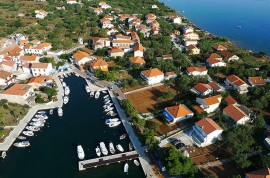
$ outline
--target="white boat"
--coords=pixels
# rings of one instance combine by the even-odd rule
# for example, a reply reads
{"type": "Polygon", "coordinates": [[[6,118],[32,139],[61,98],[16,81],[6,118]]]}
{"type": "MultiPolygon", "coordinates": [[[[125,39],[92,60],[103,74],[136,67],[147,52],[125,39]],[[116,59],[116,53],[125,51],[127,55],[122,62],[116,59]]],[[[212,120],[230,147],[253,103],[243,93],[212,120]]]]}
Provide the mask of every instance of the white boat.
{"type": "Polygon", "coordinates": [[[18,142],[13,144],[14,146],[19,147],[26,147],[30,146],[30,142],[28,141],[21,141],[23,142],[18,142]]]}
{"type": "Polygon", "coordinates": [[[139,160],[138,162],[135,158],[134,163],[137,167],[138,166],[140,165],[139,160]]]}
{"type": "Polygon", "coordinates": [[[71,73],[67,73],[68,76],[71,76],[71,73]]]}
{"type": "Polygon", "coordinates": [[[58,79],[61,81],[59,82],[63,82],[63,79],[62,78],[58,79]]]}
{"type": "Polygon", "coordinates": [[[128,170],[129,166],[127,162],[124,166],[124,172],[127,173],[128,173],[128,170]]]}
{"type": "Polygon", "coordinates": [[[62,82],[62,86],[65,88],[66,87],[66,83],[64,82],[62,82]]]}
{"type": "Polygon", "coordinates": [[[115,127],[121,124],[121,121],[115,121],[117,122],[112,122],[107,125],[110,127],[115,127]]]}
{"type": "Polygon", "coordinates": [[[95,92],[93,91],[90,92],[90,97],[93,97],[95,94],[95,92]]]}
{"type": "Polygon", "coordinates": [[[45,114],[36,114],[35,117],[41,119],[48,119],[48,116],[45,114]]]}
{"type": "Polygon", "coordinates": [[[39,131],[41,129],[39,127],[33,126],[26,126],[26,129],[30,131],[39,131]]]}
{"type": "Polygon", "coordinates": [[[110,102],[110,100],[106,101],[105,100],[105,104],[109,104],[110,102]]]}
{"type": "Polygon", "coordinates": [[[119,144],[117,146],[116,144],[116,148],[121,152],[125,152],[124,151],[123,147],[119,144]]]}
{"type": "Polygon", "coordinates": [[[58,115],[59,117],[63,116],[63,110],[60,106],[58,109],[58,115]]]}
{"type": "Polygon", "coordinates": [[[111,141],[109,144],[109,150],[111,154],[114,154],[115,153],[115,149],[113,143],[111,141]]]}
{"type": "Polygon", "coordinates": [[[120,140],[125,139],[127,135],[128,134],[124,134],[120,136],[120,140]]]}
{"type": "Polygon", "coordinates": [[[108,153],[108,151],[104,143],[105,142],[100,142],[100,146],[102,154],[107,155],[108,153]]]}
{"type": "Polygon", "coordinates": [[[85,154],[83,149],[81,145],[79,145],[78,144],[77,149],[78,158],[82,160],[83,159],[85,158],[85,154]]]}
{"type": "Polygon", "coordinates": [[[103,111],[107,112],[111,111],[115,108],[111,107],[109,108],[107,108],[103,111]]]}
{"type": "Polygon", "coordinates": [[[117,115],[117,114],[113,112],[113,113],[108,114],[111,116],[112,116],[112,117],[117,115]]]}
{"type": "Polygon", "coordinates": [[[41,114],[46,114],[46,111],[39,111],[36,113],[41,114]]]}
{"type": "Polygon", "coordinates": [[[134,147],[130,141],[129,145],[129,149],[131,152],[134,148],[134,147]]]}
{"type": "Polygon", "coordinates": [[[118,118],[114,118],[112,119],[109,118],[105,120],[106,125],[107,124],[111,122],[116,122],[120,120],[118,118]]]}
{"type": "Polygon", "coordinates": [[[63,101],[64,104],[67,104],[69,100],[69,97],[68,96],[64,96],[63,101]]]}
{"type": "Polygon", "coordinates": [[[27,136],[34,136],[34,132],[32,131],[23,131],[22,133],[27,136]]]}
{"type": "Polygon", "coordinates": [[[113,105],[113,103],[109,103],[105,105],[105,106],[109,107],[113,105]]]}
{"type": "Polygon", "coordinates": [[[97,156],[101,156],[101,152],[99,147],[97,145],[97,148],[95,149],[97,156]]]}
{"type": "Polygon", "coordinates": [[[104,98],[104,102],[110,101],[110,98],[106,98],[105,100],[104,98]]]}
{"type": "Polygon", "coordinates": [[[69,76],[67,74],[63,74],[65,78],[69,76]]]}
{"type": "Polygon", "coordinates": [[[40,122],[31,122],[29,123],[31,126],[42,127],[44,126],[44,123],[40,122]]]}
{"type": "Polygon", "coordinates": [[[49,114],[52,115],[53,113],[53,109],[50,109],[49,114]]]}
{"type": "Polygon", "coordinates": [[[27,138],[23,136],[19,136],[18,139],[23,140],[25,140],[27,138]]]}
{"type": "Polygon", "coordinates": [[[109,95],[106,95],[102,98],[104,99],[109,98],[109,95]]]}
{"type": "Polygon", "coordinates": [[[105,90],[103,90],[102,93],[106,94],[108,92],[105,90]]]}
{"type": "Polygon", "coordinates": [[[47,121],[45,119],[39,118],[33,118],[32,121],[36,122],[40,122],[45,123],[47,121]]]}
{"type": "Polygon", "coordinates": [[[69,95],[70,94],[70,90],[68,86],[66,86],[64,92],[65,95],[69,95]]]}
{"type": "Polygon", "coordinates": [[[86,92],[89,93],[90,93],[90,89],[88,85],[86,85],[85,88],[86,92]]]}
{"type": "Polygon", "coordinates": [[[95,99],[98,99],[100,95],[100,92],[98,90],[95,94],[95,99]]]}
{"type": "Polygon", "coordinates": [[[75,73],[76,76],[79,77],[79,74],[75,73]]]}
{"type": "Polygon", "coordinates": [[[6,151],[3,151],[1,156],[3,159],[7,156],[6,151]]]}

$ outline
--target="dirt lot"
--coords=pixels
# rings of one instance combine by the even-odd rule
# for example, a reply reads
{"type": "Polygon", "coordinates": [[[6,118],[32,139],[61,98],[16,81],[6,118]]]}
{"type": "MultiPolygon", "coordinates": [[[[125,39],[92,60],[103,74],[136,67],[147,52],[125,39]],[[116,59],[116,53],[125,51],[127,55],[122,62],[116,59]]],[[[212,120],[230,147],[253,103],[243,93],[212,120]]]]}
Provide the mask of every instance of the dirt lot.
{"type": "Polygon", "coordinates": [[[169,125],[165,124],[159,120],[155,118],[154,118],[151,120],[159,125],[159,130],[156,132],[160,135],[163,135],[172,131],[178,128],[179,128],[179,126],[175,124],[171,124],[169,125]]]}

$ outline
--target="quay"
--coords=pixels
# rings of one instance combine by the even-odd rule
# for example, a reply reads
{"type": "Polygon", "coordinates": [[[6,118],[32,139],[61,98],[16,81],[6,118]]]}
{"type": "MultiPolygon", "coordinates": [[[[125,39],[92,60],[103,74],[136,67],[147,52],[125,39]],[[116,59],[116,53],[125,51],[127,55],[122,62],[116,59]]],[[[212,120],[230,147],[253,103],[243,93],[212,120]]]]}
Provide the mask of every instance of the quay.
{"type": "Polygon", "coordinates": [[[131,151],[129,152],[128,152],[112,155],[97,158],[81,161],[78,162],[79,171],[85,170],[85,169],[89,168],[96,167],[104,165],[108,165],[110,164],[133,159],[139,158],[139,154],[135,151],[131,151]]]}

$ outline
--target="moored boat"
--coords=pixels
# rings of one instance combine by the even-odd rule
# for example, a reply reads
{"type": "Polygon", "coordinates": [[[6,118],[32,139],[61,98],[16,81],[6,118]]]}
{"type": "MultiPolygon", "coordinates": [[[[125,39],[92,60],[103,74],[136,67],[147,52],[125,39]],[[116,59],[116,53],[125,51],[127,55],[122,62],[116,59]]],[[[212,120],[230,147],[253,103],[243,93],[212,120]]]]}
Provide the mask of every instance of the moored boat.
{"type": "Polygon", "coordinates": [[[64,104],[67,104],[69,100],[69,97],[68,96],[64,96],[63,101],[64,104]]]}
{"type": "Polygon", "coordinates": [[[138,166],[140,165],[139,160],[138,162],[135,158],[134,163],[137,167],[138,166]]]}
{"type": "Polygon", "coordinates": [[[120,136],[120,140],[125,139],[127,135],[128,134],[124,134],[120,136]]]}
{"type": "Polygon", "coordinates": [[[95,94],[95,99],[98,99],[100,95],[100,92],[98,90],[95,94]]]}
{"type": "Polygon", "coordinates": [[[13,144],[14,146],[19,147],[26,147],[30,146],[30,142],[28,141],[21,141],[23,142],[18,142],[13,144]]]}
{"type": "Polygon", "coordinates": [[[39,111],[36,113],[41,114],[46,114],[46,111],[39,111]]]}
{"type": "Polygon", "coordinates": [[[95,92],[93,91],[90,92],[90,97],[93,97],[95,94],[95,92]]]}
{"type": "Polygon", "coordinates": [[[79,77],[79,74],[77,73],[74,74],[78,77],[79,77]]]}
{"type": "Polygon", "coordinates": [[[124,152],[124,151],[123,147],[119,144],[117,145],[116,146],[117,150],[121,151],[119,152],[124,152]]]}
{"type": "Polygon", "coordinates": [[[25,140],[27,138],[23,136],[19,136],[18,139],[23,140],[25,140]]]}
{"type": "Polygon", "coordinates": [[[100,146],[102,154],[107,155],[108,153],[108,151],[104,143],[105,142],[100,142],[100,146]]]}
{"type": "Polygon", "coordinates": [[[115,122],[111,122],[107,125],[110,127],[115,127],[121,124],[121,121],[117,121],[115,122]]]}
{"type": "Polygon", "coordinates": [[[32,131],[23,131],[22,133],[27,136],[34,136],[34,132],[32,131]]]}
{"type": "Polygon", "coordinates": [[[70,90],[68,86],[66,86],[64,92],[65,95],[69,95],[70,94],[70,90]]]}
{"type": "Polygon", "coordinates": [[[130,141],[129,145],[129,149],[131,152],[134,148],[134,147],[130,141]]]}
{"type": "Polygon", "coordinates": [[[109,144],[109,150],[111,154],[114,154],[115,153],[115,149],[113,143],[111,141],[109,144]]]}
{"type": "Polygon", "coordinates": [[[102,93],[106,94],[108,92],[106,90],[102,90],[102,93]]]}
{"type": "Polygon", "coordinates": [[[82,160],[83,158],[84,160],[85,155],[84,151],[81,145],[79,145],[78,144],[77,149],[78,158],[82,160]]]}
{"type": "Polygon", "coordinates": [[[1,155],[1,156],[3,159],[7,156],[6,151],[3,151],[1,155]]]}
{"type": "Polygon", "coordinates": [[[110,102],[110,100],[108,100],[104,102],[106,103],[104,104],[109,104],[110,102]]]}
{"type": "Polygon", "coordinates": [[[85,85],[85,89],[87,93],[90,93],[90,89],[88,85],[85,85]]]}
{"type": "Polygon", "coordinates": [[[26,129],[30,131],[39,131],[41,129],[39,127],[33,126],[26,126],[26,129]]]}
{"type": "Polygon", "coordinates": [[[31,126],[42,127],[44,126],[44,123],[42,122],[31,122],[29,123],[31,126]]]}
{"type": "Polygon", "coordinates": [[[62,82],[62,86],[65,87],[67,86],[65,82],[62,82]]]}
{"type": "Polygon", "coordinates": [[[105,123],[108,124],[111,122],[116,122],[120,120],[117,118],[112,118],[114,119],[107,118],[106,120],[105,118],[105,123]]]}
{"type": "Polygon", "coordinates": [[[128,170],[129,166],[127,162],[124,166],[124,172],[127,173],[128,173],[128,170]]]}
{"type": "Polygon", "coordinates": [[[45,119],[39,118],[33,118],[32,121],[36,122],[40,122],[45,123],[47,121],[45,119]]]}
{"type": "Polygon", "coordinates": [[[102,98],[104,99],[109,98],[109,95],[106,95],[102,98]]]}
{"type": "Polygon", "coordinates": [[[48,116],[45,114],[36,114],[35,117],[37,118],[44,119],[48,119],[48,116]]]}
{"type": "Polygon", "coordinates": [[[52,115],[53,113],[53,109],[50,109],[49,114],[52,115]]]}
{"type": "Polygon", "coordinates": [[[60,106],[58,109],[58,115],[59,117],[63,116],[63,110],[60,106]]]}
{"type": "Polygon", "coordinates": [[[101,156],[101,152],[99,147],[97,145],[97,148],[95,149],[97,156],[101,156]]]}

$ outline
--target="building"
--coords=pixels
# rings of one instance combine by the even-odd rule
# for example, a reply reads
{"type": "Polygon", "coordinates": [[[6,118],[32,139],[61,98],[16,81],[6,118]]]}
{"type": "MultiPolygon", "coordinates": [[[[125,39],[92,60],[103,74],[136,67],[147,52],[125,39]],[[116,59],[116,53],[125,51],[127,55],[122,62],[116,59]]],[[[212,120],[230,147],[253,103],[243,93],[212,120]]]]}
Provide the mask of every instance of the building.
{"type": "Polygon", "coordinates": [[[187,47],[188,46],[192,45],[196,46],[198,43],[198,41],[196,40],[187,39],[183,39],[183,45],[187,47]]]}
{"type": "Polygon", "coordinates": [[[227,77],[224,83],[226,84],[228,88],[231,88],[238,91],[240,94],[248,92],[248,89],[249,85],[237,76],[235,75],[231,75],[227,77]]]}
{"type": "Polygon", "coordinates": [[[39,43],[36,45],[32,43],[25,45],[24,49],[25,53],[38,54],[40,55],[44,53],[45,52],[49,51],[52,47],[52,45],[53,44],[49,43],[43,42],[45,43],[39,43]]]}
{"type": "Polygon", "coordinates": [[[1,65],[1,70],[11,72],[11,73],[17,70],[17,64],[13,61],[4,61],[0,63],[1,65]]]}
{"type": "Polygon", "coordinates": [[[154,4],[154,6],[153,4],[151,8],[154,9],[158,9],[158,6],[154,4]]]}
{"type": "Polygon", "coordinates": [[[121,48],[117,47],[112,47],[112,49],[108,51],[110,57],[115,57],[113,58],[118,57],[123,57],[124,56],[124,52],[121,48]]]}
{"type": "Polygon", "coordinates": [[[265,80],[260,76],[256,76],[258,77],[249,77],[248,80],[249,83],[252,87],[260,85],[265,85],[266,84],[265,80]]]}
{"type": "Polygon", "coordinates": [[[200,54],[200,49],[194,45],[191,45],[187,46],[188,52],[189,50],[191,55],[196,55],[200,54]]]}
{"type": "Polygon", "coordinates": [[[222,50],[220,53],[223,58],[224,56],[224,60],[228,62],[240,60],[238,59],[240,58],[236,55],[226,50],[222,50]]]}
{"type": "Polygon", "coordinates": [[[252,172],[246,173],[246,174],[245,178],[270,178],[270,168],[263,168],[252,172]]]}
{"type": "Polygon", "coordinates": [[[11,73],[6,71],[0,70],[0,85],[9,85],[15,81],[16,76],[11,73]]]}
{"type": "Polygon", "coordinates": [[[231,119],[232,119],[233,122],[237,125],[243,125],[249,122],[250,121],[250,117],[242,110],[236,105],[231,105],[227,106],[227,107],[223,109],[223,114],[227,117],[231,119]]]}
{"type": "Polygon", "coordinates": [[[203,97],[198,97],[196,98],[196,102],[197,102],[199,106],[204,112],[211,113],[217,110],[218,109],[222,99],[222,97],[219,93],[218,95],[203,97]]]}
{"type": "Polygon", "coordinates": [[[35,17],[40,19],[44,19],[48,14],[49,13],[42,9],[38,10],[35,10],[35,15],[36,13],[35,17]]]}
{"type": "Polygon", "coordinates": [[[185,33],[184,35],[184,39],[191,40],[199,40],[200,39],[198,34],[193,32],[188,32],[190,33],[185,33]]]}
{"type": "Polygon", "coordinates": [[[51,75],[53,71],[52,64],[50,63],[33,63],[31,66],[31,70],[32,74],[34,77],[41,76],[46,76],[51,75]]]}
{"type": "Polygon", "coordinates": [[[227,48],[222,45],[218,44],[214,44],[213,46],[212,44],[212,48],[216,51],[220,51],[227,50],[227,48]]]}
{"type": "Polygon", "coordinates": [[[173,71],[169,72],[166,72],[165,75],[165,80],[175,79],[177,76],[177,74],[173,71]]]}
{"type": "Polygon", "coordinates": [[[73,54],[73,63],[79,66],[83,65],[88,62],[92,60],[92,59],[88,53],[84,52],[79,50],[78,52],[77,50],[77,52],[73,54]]]}
{"type": "Polygon", "coordinates": [[[92,8],[92,10],[97,14],[95,15],[99,15],[103,13],[103,10],[100,8],[92,8]]]}
{"type": "Polygon", "coordinates": [[[108,38],[92,37],[90,40],[90,42],[94,50],[96,50],[100,48],[108,47],[112,46],[109,44],[111,43],[109,39],[110,38],[108,38]]]}
{"type": "Polygon", "coordinates": [[[151,69],[142,71],[140,75],[148,84],[149,85],[153,85],[159,83],[161,83],[164,79],[164,73],[159,70],[160,69],[155,68],[151,69]]]}
{"type": "Polygon", "coordinates": [[[144,55],[143,56],[144,48],[144,47],[140,44],[136,44],[134,47],[134,57],[143,57],[144,55]]]}
{"type": "Polygon", "coordinates": [[[183,34],[189,33],[193,33],[194,32],[194,28],[190,26],[185,26],[182,28],[183,34]]]}
{"type": "Polygon", "coordinates": [[[193,117],[194,113],[185,105],[184,104],[180,104],[180,105],[168,107],[166,107],[163,113],[163,114],[170,123],[174,123],[182,121],[190,118],[193,117]]]}
{"type": "Polygon", "coordinates": [[[134,42],[131,40],[112,40],[112,46],[114,47],[118,47],[124,49],[129,49],[133,46],[134,42]]]}
{"type": "Polygon", "coordinates": [[[203,76],[207,75],[208,69],[207,71],[206,67],[202,66],[198,67],[191,66],[186,68],[188,70],[186,70],[188,75],[199,76],[203,76]]]}
{"type": "Polygon", "coordinates": [[[92,71],[95,70],[99,69],[106,72],[107,70],[108,72],[108,63],[102,59],[99,59],[91,61],[89,65],[90,65],[92,71]]]}
{"type": "Polygon", "coordinates": [[[109,29],[114,27],[114,26],[109,19],[101,19],[100,21],[102,28],[108,28],[109,29]]]}
{"type": "Polygon", "coordinates": [[[106,3],[107,2],[102,1],[100,3],[99,1],[99,6],[103,9],[108,9],[112,7],[106,3]]]}
{"type": "Polygon", "coordinates": [[[219,86],[219,84],[213,81],[207,84],[212,87],[213,90],[217,92],[221,92],[225,90],[219,86]]]}
{"type": "Polygon", "coordinates": [[[225,96],[224,101],[229,105],[237,105],[238,104],[236,100],[231,96],[230,95],[226,97],[225,96]]]}
{"type": "Polygon", "coordinates": [[[34,77],[29,80],[27,84],[32,86],[34,88],[38,88],[42,86],[52,85],[53,81],[53,80],[52,76],[37,76],[39,77],[34,77]]]}
{"type": "Polygon", "coordinates": [[[220,139],[222,134],[223,130],[215,121],[210,118],[205,118],[195,123],[195,124],[193,127],[193,131],[191,134],[191,136],[194,141],[198,146],[203,147],[207,146],[213,143],[218,139],[220,139]]]}
{"type": "Polygon", "coordinates": [[[130,57],[129,60],[130,64],[132,65],[136,64],[141,66],[145,64],[146,63],[144,59],[140,57],[130,57]]]}
{"type": "Polygon", "coordinates": [[[147,19],[145,20],[155,20],[156,19],[156,15],[155,15],[151,13],[147,14],[145,18],[147,19]]]}
{"type": "Polygon", "coordinates": [[[33,54],[29,56],[20,56],[19,61],[21,61],[25,63],[26,62],[31,63],[38,62],[38,57],[35,55],[33,54]]]}
{"type": "Polygon", "coordinates": [[[215,53],[212,53],[211,56],[210,54],[206,60],[207,65],[210,67],[222,67],[226,66],[226,62],[225,64],[222,60],[222,57],[219,55],[215,53]]]}
{"type": "Polygon", "coordinates": [[[213,93],[213,90],[211,86],[207,84],[199,83],[195,85],[191,90],[191,92],[195,93],[197,95],[204,96],[209,95],[213,93]]]}
{"type": "Polygon", "coordinates": [[[75,0],[67,0],[67,4],[77,4],[79,3],[75,0]]]}

